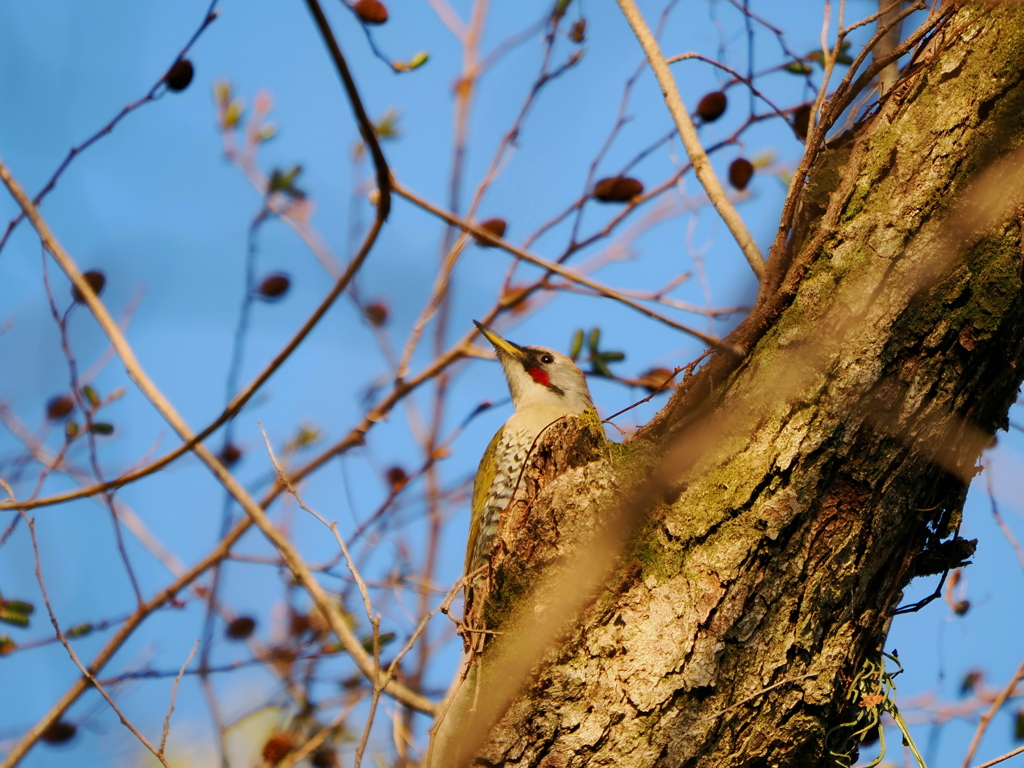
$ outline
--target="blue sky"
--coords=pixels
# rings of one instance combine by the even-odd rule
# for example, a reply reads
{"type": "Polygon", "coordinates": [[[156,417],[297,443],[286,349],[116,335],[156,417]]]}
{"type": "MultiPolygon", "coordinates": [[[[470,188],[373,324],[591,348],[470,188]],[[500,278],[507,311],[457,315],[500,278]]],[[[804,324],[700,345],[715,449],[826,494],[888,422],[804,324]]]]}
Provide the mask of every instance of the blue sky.
{"type": "MultiPolygon", "coordinates": [[[[127,335],[145,368],[194,429],[220,412],[244,283],[247,232],[261,198],[225,158],[216,125],[213,84],[226,79],[250,109],[258,92],[270,93],[278,134],[259,153],[263,170],[302,164],[300,184],[317,206],[312,222],[342,260],[348,257],[353,214],[365,225],[373,212],[362,198],[353,201],[354,122],[303,2],[227,1],[191,53],[197,71],[193,85],[136,111],[71,165],[41,210],[80,268],[106,272],[104,299],[116,317],[131,310],[127,335]]],[[[52,2],[0,5],[0,156],[24,187],[34,194],[68,153],[154,85],[202,19],[207,2],[52,2]]],[[[518,243],[581,195],[588,168],[616,120],[625,81],[642,60],[634,38],[613,7],[588,3],[586,52],[578,67],[546,87],[518,138],[516,150],[484,197],[477,217],[509,220],[508,238],[518,243]]],[[[383,146],[396,177],[436,204],[446,202],[451,158],[452,92],[462,53],[428,3],[394,3],[390,23],[372,32],[379,47],[397,60],[428,50],[430,61],[415,72],[396,75],[372,55],[360,26],[337,4],[328,8],[371,117],[396,108],[401,137],[383,146]]],[[[1020,564],[992,518],[983,488],[972,490],[962,535],[980,540],[976,564],[965,573],[971,611],[958,618],[942,602],[894,622],[889,642],[905,665],[899,695],[934,693],[951,701],[966,669],[982,665],[995,686],[1009,678],[1021,658],[1020,564]]],[[[268,476],[258,421],[278,448],[305,422],[336,440],[359,420],[368,391],[387,368],[379,348],[351,302],[340,301],[236,422],[237,440],[247,454],[238,475],[256,489],[268,476]]],[[[750,304],[754,280],[723,225],[703,205],[695,179],[685,176],[669,199],[695,208],[623,240],[630,257],[601,268],[598,279],[623,289],[652,291],[681,272],[694,273],[672,296],[704,307],[750,304]]],[[[67,388],[68,370],[47,303],[38,240],[23,224],[0,255],[0,401],[54,450],[62,440],[42,419],[47,398],[67,388]]],[[[124,616],[135,604],[104,507],[90,500],[39,510],[37,526],[43,568],[54,609],[64,624],[124,616]]],[[[652,366],[684,365],[703,345],[606,300],[570,293],[544,305],[506,331],[513,340],[566,350],[574,328],[601,326],[604,348],[627,351],[617,371],[631,377],[652,366]]],[[[399,349],[429,295],[441,248],[442,224],[404,201],[396,199],[391,219],[359,280],[360,293],[390,306],[389,334],[399,349]]],[[[194,458],[187,458],[117,495],[182,562],[193,563],[216,542],[222,498],[218,486],[194,458]]],[[[289,229],[270,222],[258,234],[257,272],[287,271],[293,286],[283,301],[254,307],[240,377],[247,382],[288,339],[331,285],[327,273],[289,229]]],[[[302,488],[307,502],[349,533],[384,497],[383,469],[419,460],[404,409],[397,409],[361,449],[333,462],[302,488]]],[[[473,107],[463,206],[489,165],[538,71],[542,40],[535,34],[485,74],[473,107]]],[[[39,718],[77,675],[62,649],[52,645],[0,659],[0,706],[0,751],[39,718]]],[[[737,155],[772,158],[737,205],[762,250],[772,239],[784,192],[782,178],[803,147],[777,119],[759,124],[713,159],[720,174],[737,155]]],[[[104,411],[118,438],[99,441],[102,464],[109,475],[176,445],[171,432],[113,361],[94,380],[102,396],[126,386],[127,394],[104,411]]],[[[83,730],[71,747],[36,747],[25,767],[145,765],[132,739],[96,699],[85,698],[70,711],[83,730]]],[[[746,44],[740,17],[729,4],[720,1],[677,6],[662,41],[667,54],[695,50],[745,70],[746,44]]],[[[202,610],[195,600],[179,611],[160,612],[113,660],[110,673],[149,664],[160,669],[180,667],[202,627],[202,610]]],[[[449,344],[492,306],[509,260],[498,250],[470,247],[455,272],[449,344]]],[[[596,175],[611,175],[672,126],[649,71],[638,79],[627,110],[632,119],[613,142],[596,175]]],[[[266,633],[285,597],[275,568],[238,562],[227,569],[225,599],[236,611],[257,615],[266,633]]],[[[455,430],[481,402],[505,399],[498,366],[473,360],[458,367],[444,431],[455,430]]],[[[451,486],[469,477],[487,440],[508,413],[507,403],[480,415],[455,440],[440,475],[451,486]]],[[[790,50],[806,54],[819,46],[821,5],[815,2],[752,4],[784,29],[790,50]]],[[[31,548],[24,527],[0,550],[0,592],[38,601],[31,548]]],[[[167,680],[118,688],[118,701],[147,734],[158,734],[171,684],[167,680]]],[[[186,679],[179,694],[171,744],[202,750],[209,718],[198,686],[186,679]]],[[[544,15],[547,2],[492,3],[483,37],[485,53],[544,15]]],[[[1001,436],[994,480],[1008,525],[1024,536],[1015,486],[1021,442],[1015,433],[1001,436]]],[[[934,767],[959,765],[974,724],[954,720],[935,738],[926,727],[914,732],[934,767]]],[[[275,688],[267,673],[249,670],[216,680],[232,713],[275,688]]],[[[467,511],[452,506],[436,578],[445,587],[460,575],[467,511]]],[[[335,552],[324,530],[281,503],[275,518],[290,525],[307,558],[328,560],[335,552]]],[[[83,369],[100,359],[107,345],[91,318],[80,308],[70,316],[69,341],[83,369]]],[[[687,105],[724,83],[722,74],[694,61],[674,69],[687,105]]],[[[683,149],[673,140],[631,170],[651,188],[682,164],[683,149]]],[[[423,527],[414,523],[384,539],[365,562],[372,571],[422,543],[423,527]]],[[[130,536],[127,550],[147,596],[168,582],[168,572],[130,536]]],[[[785,107],[810,98],[801,78],[775,73],[761,83],[785,107]]],[[[644,393],[596,380],[593,395],[603,415],[620,410],[644,393]]],[[[745,119],[747,98],[737,92],[725,118],[700,130],[707,145],[726,137],[745,119]]],[[[978,763],[1009,748],[1009,717],[1002,715],[976,756],[978,763]]],[[[531,246],[542,256],[557,257],[569,237],[563,226],[531,246]]],[[[772,35],[757,36],[756,69],[781,61],[772,35]]],[[[454,640],[446,646],[431,683],[442,688],[458,654],[454,640]]],[[[385,600],[385,616],[399,632],[409,630],[409,606],[385,600]]],[[[583,232],[599,230],[614,212],[592,203],[582,218],[583,232]]],[[[29,630],[3,629],[19,643],[48,634],[40,607],[29,630]]],[[[47,273],[59,305],[68,304],[68,283],[51,261],[47,273]]],[[[678,319],[719,334],[732,323],[676,313],[678,319]]],[[[75,645],[83,658],[92,657],[109,633],[98,632],[75,645]]],[[[3,467],[24,448],[0,428],[3,467]]],[[[250,534],[239,550],[266,557],[267,546],[250,534]]],[[[0,224],[17,214],[14,202],[0,195],[0,224]]],[[[413,358],[414,371],[430,360],[430,337],[413,358]]],[[[236,659],[239,649],[220,644],[214,660],[236,659]]],[[[57,477],[46,482],[44,494],[72,487],[57,477]]],[[[907,591],[911,601],[932,589],[922,580],[907,591]]],[[[850,14],[867,15],[874,4],[850,2],[850,14]]],[[[561,39],[554,58],[564,60],[575,48],[561,39]]],[[[633,412],[641,424],[661,401],[633,412]]],[[[606,239],[582,257],[608,255],[606,239]]],[[[653,25],[662,5],[642,4],[653,25]]],[[[411,399],[428,411],[429,389],[411,399]]],[[[469,3],[454,2],[457,12],[467,18],[469,3]]],[[[641,222],[653,203],[624,224],[641,222]]]]}

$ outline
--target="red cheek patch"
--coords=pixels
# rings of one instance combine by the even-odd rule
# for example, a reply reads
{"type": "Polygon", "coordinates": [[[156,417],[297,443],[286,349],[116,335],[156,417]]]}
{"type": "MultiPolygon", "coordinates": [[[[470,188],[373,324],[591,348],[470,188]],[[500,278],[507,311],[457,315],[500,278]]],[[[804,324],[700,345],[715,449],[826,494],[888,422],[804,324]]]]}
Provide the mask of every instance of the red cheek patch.
{"type": "Polygon", "coordinates": [[[535,381],[545,386],[550,387],[550,381],[549,374],[545,371],[537,367],[532,367],[527,369],[527,371],[535,381]]]}

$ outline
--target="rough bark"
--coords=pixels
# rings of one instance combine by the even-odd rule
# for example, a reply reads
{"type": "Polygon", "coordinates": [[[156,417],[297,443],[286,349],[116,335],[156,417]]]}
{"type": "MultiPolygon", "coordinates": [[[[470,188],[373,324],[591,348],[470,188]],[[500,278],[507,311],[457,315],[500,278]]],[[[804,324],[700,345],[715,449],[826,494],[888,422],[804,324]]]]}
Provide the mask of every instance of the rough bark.
{"type": "Polygon", "coordinates": [[[473,683],[455,697],[445,727],[457,733],[434,755],[434,765],[457,765],[450,743],[473,747],[472,765],[657,767],[834,765],[830,751],[852,755],[848,724],[862,709],[846,695],[866,660],[876,658],[908,580],[957,565],[971,548],[956,537],[962,502],[980,452],[1005,420],[1024,374],[1021,221],[1013,215],[980,234],[965,228],[958,212],[978,176],[1022,145],[1024,104],[1024,10],[1010,5],[963,7],[867,121],[828,146],[811,170],[800,222],[790,242],[792,268],[770,310],[739,329],[733,339],[747,350],[741,360],[724,351],[688,380],[653,424],[624,446],[601,446],[591,423],[567,423],[535,456],[527,509],[503,522],[489,622],[502,632],[477,660],[473,683]],[[531,577],[588,557],[609,527],[623,536],[610,575],[561,630],[492,726],[474,718],[474,702],[508,681],[494,679],[513,635],[531,632],[529,617],[542,621],[554,600],[532,588],[531,577]]]}

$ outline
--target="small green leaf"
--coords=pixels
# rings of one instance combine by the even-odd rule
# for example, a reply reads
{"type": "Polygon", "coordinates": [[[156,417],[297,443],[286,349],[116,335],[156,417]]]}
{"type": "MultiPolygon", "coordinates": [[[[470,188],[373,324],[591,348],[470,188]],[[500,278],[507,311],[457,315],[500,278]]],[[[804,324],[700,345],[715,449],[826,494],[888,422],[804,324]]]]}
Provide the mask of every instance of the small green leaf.
{"type": "Polygon", "coordinates": [[[417,69],[428,61],[430,55],[425,51],[421,51],[413,56],[408,62],[402,61],[392,61],[391,64],[394,69],[399,72],[408,72],[417,69]]]}
{"type": "Polygon", "coordinates": [[[625,353],[617,351],[602,352],[601,355],[605,362],[617,362],[621,361],[625,359],[625,353]]]}
{"type": "MultiPolygon", "coordinates": [[[[853,63],[853,58],[845,52],[850,46],[850,42],[844,40],[840,45],[835,59],[836,63],[842,64],[847,66],[853,63]]],[[[825,62],[825,53],[821,50],[817,50],[808,54],[806,58],[817,63],[823,67],[825,62]]],[[[788,68],[791,65],[786,65],[787,71],[795,71],[788,68]]]]}
{"type": "Polygon", "coordinates": [[[266,141],[272,138],[276,135],[277,131],[275,124],[271,123],[265,123],[260,129],[256,135],[256,138],[260,141],[266,141]]]}
{"type": "Polygon", "coordinates": [[[223,80],[215,82],[214,87],[214,91],[215,99],[218,104],[225,105],[230,101],[232,93],[230,82],[223,80]]]}
{"type": "Polygon", "coordinates": [[[804,75],[808,75],[812,73],[814,69],[802,61],[792,61],[783,66],[783,70],[794,74],[804,75]]]}
{"type": "Polygon", "coordinates": [[[1013,730],[1014,739],[1018,741],[1024,741],[1024,709],[1020,709],[1016,714],[1014,718],[1014,732],[1013,730]]]}
{"type": "Polygon", "coordinates": [[[574,333],[571,341],[570,350],[570,357],[573,361],[577,360],[582,349],[584,338],[584,333],[582,329],[577,329],[574,333]]]}
{"type": "Polygon", "coordinates": [[[597,375],[609,378],[613,378],[613,374],[611,373],[602,357],[598,356],[592,359],[593,372],[597,375]]]}
{"type": "Polygon", "coordinates": [[[429,53],[425,51],[421,51],[414,55],[409,61],[407,65],[408,69],[411,70],[418,68],[427,62],[429,58],[429,53]]]}
{"type": "Polygon", "coordinates": [[[89,623],[82,623],[84,624],[77,625],[66,631],[67,636],[73,638],[86,636],[93,631],[93,625],[89,623]]]}
{"type": "Polygon", "coordinates": [[[76,438],[79,433],[79,426],[76,421],[71,420],[65,426],[65,435],[67,442],[76,438]]]}
{"type": "Polygon", "coordinates": [[[29,617],[35,609],[31,604],[16,600],[11,600],[0,603],[0,621],[23,628],[29,626],[29,617]]]}
{"type": "Polygon", "coordinates": [[[589,350],[592,355],[597,354],[601,333],[599,328],[597,326],[591,330],[588,342],[588,346],[589,350]]]}
{"type": "Polygon", "coordinates": [[[100,405],[100,399],[97,393],[93,387],[89,385],[85,385],[81,391],[82,397],[88,402],[91,407],[96,408],[100,405]]]}
{"type": "Polygon", "coordinates": [[[320,440],[322,435],[321,431],[315,426],[306,424],[302,424],[299,428],[294,438],[294,443],[295,447],[300,448],[309,446],[320,440]]]}
{"type": "MultiPolygon", "coordinates": [[[[386,633],[381,633],[378,637],[379,648],[382,648],[394,640],[396,636],[394,632],[390,632],[386,633]]],[[[371,635],[361,640],[362,646],[367,653],[373,653],[373,636],[371,635]]]]}
{"type": "Polygon", "coordinates": [[[8,600],[3,602],[3,607],[8,608],[19,613],[26,615],[31,615],[34,611],[34,605],[21,600],[8,600]]]}
{"type": "Polygon", "coordinates": [[[961,696],[965,696],[971,693],[980,683],[982,679],[982,673],[978,670],[972,670],[967,673],[962,680],[959,691],[961,696]]]}
{"type": "Polygon", "coordinates": [[[274,169],[271,174],[268,184],[268,194],[276,192],[282,193],[297,199],[301,199],[305,197],[305,192],[298,188],[295,184],[295,182],[302,171],[301,165],[296,165],[284,172],[279,169],[274,169]]]}
{"type": "Polygon", "coordinates": [[[399,137],[398,123],[399,111],[393,108],[386,111],[374,126],[375,132],[378,137],[382,139],[395,139],[399,137]]]}
{"type": "Polygon", "coordinates": [[[223,124],[224,128],[233,128],[237,126],[241,120],[244,110],[244,102],[240,99],[235,99],[229,103],[224,113],[223,124]]]}
{"type": "Polygon", "coordinates": [[[552,13],[552,19],[557,20],[562,18],[571,2],[571,0],[556,0],[555,6],[552,13]]]}
{"type": "Polygon", "coordinates": [[[0,635],[0,656],[10,653],[15,650],[17,646],[15,642],[5,635],[0,635]]]}
{"type": "Polygon", "coordinates": [[[224,128],[233,128],[242,122],[242,115],[246,110],[245,102],[240,98],[236,98],[227,105],[227,109],[224,112],[224,128]]]}
{"type": "Polygon", "coordinates": [[[112,424],[101,422],[95,422],[89,425],[89,429],[93,434],[104,435],[110,435],[114,433],[114,427],[112,424]]]}

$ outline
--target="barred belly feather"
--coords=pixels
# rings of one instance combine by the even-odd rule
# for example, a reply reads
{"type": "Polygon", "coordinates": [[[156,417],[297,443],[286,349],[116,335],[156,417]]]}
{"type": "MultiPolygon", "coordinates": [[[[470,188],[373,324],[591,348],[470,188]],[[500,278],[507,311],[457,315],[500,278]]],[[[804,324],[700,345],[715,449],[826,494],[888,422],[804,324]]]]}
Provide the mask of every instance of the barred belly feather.
{"type": "MultiPolygon", "coordinates": [[[[540,429],[514,428],[507,424],[499,432],[492,457],[486,453],[481,465],[489,459],[493,462],[493,476],[486,491],[478,517],[478,527],[472,539],[472,549],[467,555],[466,573],[474,572],[489,559],[491,548],[501,516],[512,503],[527,457],[540,429]]],[[[483,480],[489,473],[482,466],[476,477],[483,480]]],[[[474,500],[479,492],[474,487],[474,500]]]]}

